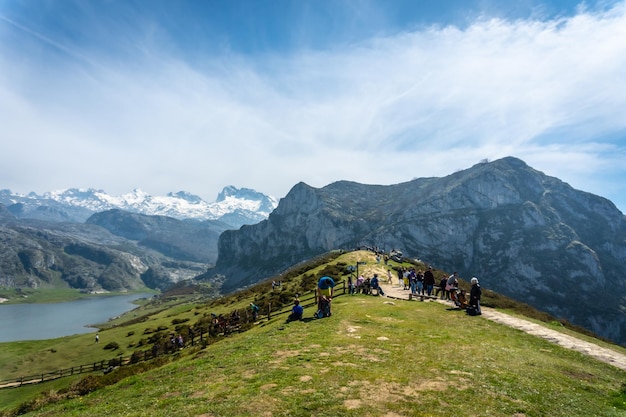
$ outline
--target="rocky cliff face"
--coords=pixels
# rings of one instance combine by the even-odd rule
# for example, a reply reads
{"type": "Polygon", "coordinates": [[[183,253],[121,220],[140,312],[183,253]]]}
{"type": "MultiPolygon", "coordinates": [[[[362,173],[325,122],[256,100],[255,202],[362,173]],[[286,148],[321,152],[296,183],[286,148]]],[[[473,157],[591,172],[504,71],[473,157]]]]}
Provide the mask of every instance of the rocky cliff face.
{"type": "MultiPolygon", "coordinates": [[[[158,250],[159,242],[167,240],[167,234],[156,237],[144,244],[111,233],[106,229],[95,224],[64,223],[17,219],[0,205],[0,287],[19,288],[50,288],[67,287],[91,291],[107,290],[111,291],[130,290],[147,287],[163,289],[181,280],[190,279],[206,270],[207,264],[189,261],[201,249],[196,247],[191,254],[185,252],[184,247],[171,243],[175,250],[168,246],[163,252],[158,250]],[[176,258],[172,252],[177,252],[181,258],[176,258]]],[[[194,238],[182,239],[180,229],[176,235],[182,241],[197,243],[194,238]]],[[[217,236],[212,236],[213,246],[217,236]]],[[[149,233],[144,240],[149,240],[149,233]]]]}
{"type": "Polygon", "coordinates": [[[115,235],[135,241],[140,245],[151,248],[175,259],[214,264],[217,258],[217,244],[220,233],[229,228],[226,224],[216,221],[181,220],[164,216],[153,216],[127,212],[122,210],[113,209],[92,215],[85,223],[101,226],[115,235]]]}
{"type": "Polygon", "coordinates": [[[600,335],[626,344],[626,278],[622,270],[626,260],[626,219],[609,200],[576,190],[559,180],[532,169],[519,159],[505,158],[489,163],[483,163],[443,178],[427,178],[390,186],[374,186],[340,181],[318,190],[302,183],[296,185],[266,220],[258,224],[224,232],[219,239],[219,255],[215,270],[209,271],[226,275],[225,289],[246,285],[279,272],[293,264],[333,249],[351,249],[360,244],[374,245],[386,249],[396,248],[445,270],[457,270],[464,278],[479,277],[483,286],[527,303],[590,329],[600,335]]]}

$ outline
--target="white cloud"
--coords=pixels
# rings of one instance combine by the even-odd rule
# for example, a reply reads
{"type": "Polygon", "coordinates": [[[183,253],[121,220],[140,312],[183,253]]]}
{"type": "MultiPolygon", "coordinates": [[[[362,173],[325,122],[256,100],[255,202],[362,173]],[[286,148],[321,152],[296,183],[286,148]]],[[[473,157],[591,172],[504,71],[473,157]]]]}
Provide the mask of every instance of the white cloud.
{"type": "Polygon", "coordinates": [[[299,180],[319,187],[342,178],[367,183],[394,183],[424,176],[441,176],[470,166],[484,158],[494,159],[508,155],[519,156],[532,166],[578,187],[610,198],[626,191],[622,186],[626,104],[626,5],[621,3],[609,11],[594,13],[586,10],[571,18],[551,21],[483,19],[462,30],[454,27],[434,27],[320,51],[302,51],[293,55],[250,57],[227,54],[189,62],[152,44],[153,32],[136,42],[146,52],[133,61],[119,62],[65,46],[45,37],[63,52],[72,51],[72,61],[48,71],[39,66],[24,69],[21,52],[0,45],[0,124],[3,132],[0,147],[0,178],[18,191],[44,191],[72,186],[93,187],[120,194],[138,186],[153,194],[184,189],[212,200],[224,184],[250,187],[281,197],[299,180]]]}

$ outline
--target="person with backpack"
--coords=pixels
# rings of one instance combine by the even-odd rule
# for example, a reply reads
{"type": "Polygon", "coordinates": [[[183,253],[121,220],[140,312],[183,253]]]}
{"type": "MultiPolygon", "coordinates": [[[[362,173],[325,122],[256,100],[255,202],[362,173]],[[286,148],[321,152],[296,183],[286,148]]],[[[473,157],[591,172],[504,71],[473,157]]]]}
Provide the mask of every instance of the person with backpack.
{"type": "Polygon", "coordinates": [[[250,309],[252,314],[253,320],[253,321],[257,321],[258,317],[259,309],[260,308],[253,303],[250,303],[250,309]]]}
{"type": "Polygon", "coordinates": [[[328,276],[324,276],[318,280],[318,284],[316,290],[316,295],[318,307],[318,311],[315,316],[330,316],[331,313],[330,308],[330,303],[332,299],[333,295],[333,289],[335,285],[334,280],[328,276]]]}

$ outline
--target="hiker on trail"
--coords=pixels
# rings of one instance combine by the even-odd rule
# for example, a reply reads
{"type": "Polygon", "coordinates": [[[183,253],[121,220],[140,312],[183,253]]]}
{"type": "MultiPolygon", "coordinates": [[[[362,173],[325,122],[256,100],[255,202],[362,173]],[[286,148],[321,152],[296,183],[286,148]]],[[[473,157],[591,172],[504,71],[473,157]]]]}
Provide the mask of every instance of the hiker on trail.
{"type": "Polygon", "coordinates": [[[260,308],[253,303],[250,303],[250,309],[252,314],[253,320],[253,321],[257,321],[258,317],[259,309],[260,308]]]}
{"type": "Polygon", "coordinates": [[[294,301],[294,305],[292,309],[292,311],[289,317],[288,316],[288,321],[297,321],[302,320],[303,312],[303,308],[300,304],[300,301],[297,297],[294,301]]]}
{"type": "Polygon", "coordinates": [[[392,277],[391,270],[389,269],[387,270],[387,274],[388,280],[387,278],[387,283],[391,285],[392,283],[392,277]]]}
{"type": "Polygon", "coordinates": [[[402,287],[403,283],[403,272],[402,267],[400,267],[397,269],[398,281],[398,286],[401,287],[402,287]]]}
{"type": "Polygon", "coordinates": [[[363,288],[365,279],[363,276],[364,275],[359,275],[357,279],[356,280],[356,285],[355,292],[358,293],[363,292],[363,288]]]}
{"type": "Polygon", "coordinates": [[[448,295],[448,299],[450,299],[452,295],[452,293],[458,286],[458,275],[456,271],[451,275],[449,276],[446,285],[445,289],[448,295]]]}
{"type": "Polygon", "coordinates": [[[447,293],[445,289],[447,284],[447,277],[443,276],[440,281],[436,291],[435,296],[438,296],[440,293],[440,299],[446,299],[447,293]]]}
{"type": "Polygon", "coordinates": [[[410,286],[410,271],[403,268],[403,280],[404,290],[408,290],[410,289],[409,284],[410,286]]]}
{"type": "Polygon", "coordinates": [[[348,280],[348,285],[349,295],[354,295],[355,293],[355,285],[352,274],[351,273],[348,277],[347,282],[348,280]]]}
{"type": "Polygon", "coordinates": [[[432,267],[428,267],[424,274],[424,285],[426,289],[427,296],[431,296],[434,288],[435,280],[434,276],[432,272],[432,267]]]}
{"type": "Polygon", "coordinates": [[[409,276],[408,274],[409,284],[411,294],[416,295],[416,278],[417,276],[414,268],[412,266],[409,270],[409,276]]]}
{"type": "Polygon", "coordinates": [[[379,284],[378,274],[375,274],[374,275],[370,282],[370,285],[372,289],[376,289],[380,295],[384,296],[385,294],[379,284]]]}
{"type": "Polygon", "coordinates": [[[470,300],[469,304],[475,308],[477,315],[481,314],[480,302],[482,291],[477,278],[473,277],[471,280],[470,300]]]}
{"type": "Polygon", "coordinates": [[[425,291],[424,290],[424,275],[422,271],[423,270],[419,270],[416,275],[417,293],[423,295],[424,295],[425,291]]]}

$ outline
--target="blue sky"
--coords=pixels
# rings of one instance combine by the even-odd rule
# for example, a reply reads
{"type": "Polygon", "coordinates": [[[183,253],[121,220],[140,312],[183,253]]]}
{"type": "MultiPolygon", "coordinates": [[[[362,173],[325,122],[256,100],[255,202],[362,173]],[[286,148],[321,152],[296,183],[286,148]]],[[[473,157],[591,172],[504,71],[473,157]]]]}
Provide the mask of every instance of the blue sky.
{"type": "Polygon", "coordinates": [[[546,174],[562,179],[573,187],[609,198],[625,213],[626,207],[626,0],[603,1],[479,0],[258,0],[254,1],[0,0],[0,187],[17,192],[42,192],[73,187],[102,189],[115,196],[139,188],[156,196],[185,189],[212,202],[224,186],[248,187],[281,198],[300,180],[318,188],[341,179],[371,184],[393,184],[421,177],[444,176],[483,160],[515,155],[546,174]]]}

